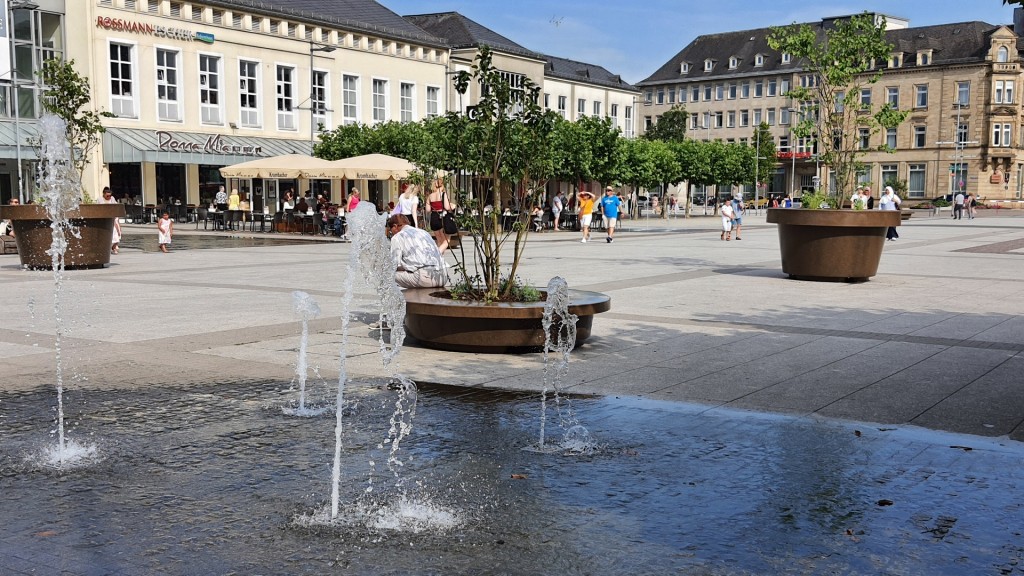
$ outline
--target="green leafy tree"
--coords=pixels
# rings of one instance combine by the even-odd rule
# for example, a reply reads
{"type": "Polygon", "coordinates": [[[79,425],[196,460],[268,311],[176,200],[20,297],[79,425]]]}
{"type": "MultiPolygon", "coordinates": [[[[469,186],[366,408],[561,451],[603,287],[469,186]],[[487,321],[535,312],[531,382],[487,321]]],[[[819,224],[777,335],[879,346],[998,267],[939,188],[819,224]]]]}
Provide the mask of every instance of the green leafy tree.
{"type": "Polygon", "coordinates": [[[114,116],[110,112],[91,110],[92,97],[88,78],[81,75],[74,69],[74,60],[66,61],[51,59],[44,61],[41,69],[37,72],[43,84],[42,103],[44,110],[63,119],[66,124],[65,134],[71,150],[73,164],[80,181],[88,164],[90,155],[100,141],[105,129],[101,122],[102,118],[114,116]]]}
{"type": "Polygon", "coordinates": [[[654,125],[646,131],[643,137],[649,140],[656,140],[666,142],[680,142],[687,139],[687,127],[688,115],[684,106],[678,104],[673,106],[667,111],[660,115],[654,125]]]}
{"type": "Polygon", "coordinates": [[[894,49],[885,37],[885,19],[866,12],[849,18],[836,21],[834,27],[824,30],[820,35],[808,24],[795,24],[773,28],[768,37],[768,44],[774,50],[789,54],[798,59],[805,70],[813,74],[815,81],[814,86],[795,86],[787,95],[800,104],[803,118],[794,130],[796,136],[817,138],[819,158],[833,170],[837,206],[842,206],[851,194],[860,164],[859,158],[867,151],[859,148],[859,130],[866,129],[872,136],[884,129],[894,127],[905,120],[907,113],[893,109],[888,103],[881,106],[860,104],[860,90],[877,82],[883,73],[875,64],[887,62],[894,49]]]}
{"type": "Polygon", "coordinates": [[[777,164],[777,152],[774,139],[766,122],[762,122],[756,129],[755,136],[751,142],[755,149],[756,160],[755,183],[759,186],[765,186],[774,176],[777,164]]]}

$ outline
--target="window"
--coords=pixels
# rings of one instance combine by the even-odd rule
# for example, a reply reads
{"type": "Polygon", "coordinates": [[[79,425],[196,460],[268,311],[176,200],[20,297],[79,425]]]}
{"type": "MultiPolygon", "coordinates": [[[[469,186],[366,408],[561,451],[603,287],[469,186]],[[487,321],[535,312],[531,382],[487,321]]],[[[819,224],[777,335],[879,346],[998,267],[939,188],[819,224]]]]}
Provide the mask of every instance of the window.
{"type": "MultiPolygon", "coordinates": [[[[440,87],[428,86],[426,89],[426,114],[427,118],[439,117],[439,105],[440,87]]],[[[547,99],[549,95],[545,93],[545,105],[547,108],[547,99]]]]}
{"type": "Polygon", "coordinates": [[[704,70],[707,71],[711,71],[713,70],[714,62],[712,59],[706,59],[704,63],[704,70]]]}
{"type": "Polygon", "coordinates": [[[780,151],[784,151],[792,153],[794,151],[790,149],[790,140],[788,135],[783,135],[779,137],[779,143],[778,148],[780,151]]]}
{"type": "Polygon", "coordinates": [[[838,91],[835,98],[834,111],[837,113],[842,113],[845,108],[845,100],[846,96],[845,91],[838,91]]]}
{"type": "Polygon", "coordinates": [[[719,83],[715,85],[715,100],[720,101],[724,99],[724,83],[719,83]]]}
{"type": "Polygon", "coordinates": [[[740,110],[740,127],[749,127],[749,110],[740,110]]]}
{"type": "Polygon", "coordinates": [[[577,101],[577,118],[581,118],[586,116],[586,100],[580,97],[577,101]]]}
{"type": "Polygon", "coordinates": [[[782,108],[780,111],[779,125],[788,125],[790,122],[790,110],[787,108],[782,108]]]}
{"type": "Polygon", "coordinates": [[[755,54],[755,59],[754,66],[759,67],[763,66],[764,62],[764,56],[761,54],[757,54],[756,56],[755,54]]]}
{"type": "Polygon", "coordinates": [[[125,44],[111,43],[109,47],[110,62],[111,104],[111,111],[116,117],[137,118],[133,81],[133,46],[125,44]]]}
{"type": "Polygon", "coordinates": [[[723,123],[723,111],[719,111],[714,113],[714,127],[718,128],[722,128],[724,124],[723,123]]]}
{"type": "Polygon", "coordinates": [[[220,89],[220,57],[202,54],[199,57],[199,73],[201,122],[205,124],[222,124],[220,89]]]}
{"type": "Polygon", "coordinates": [[[777,80],[773,78],[768,80],[767,85],[767,96],[770,97],[776,96],[777,92],[777,80]]]}
{"type": "Polygon", "coordinates": [[[908,196],[912,198],[923,198],[925,195],[925,164],[909,164],[908,192],[908,196]]]}
{"type": "Polygon", "coordinates": [[[250,127],[257,127],[261,126],[259,104],[259,62],[239,60],[239,85],[240,113],[239,122],[241,126],[250,127]]]}
{"type": "Polygon", "coordinates": [[[729,62],[729,69],[736,69],[738,65],[738,58],[736,57],[730,57],[729,62]]]}
{"type": "Polygon", "coordinates": [[[917,66],[925,66],[931,64],[931,51],[922,51],[917,53],[917,66]]]}
{"type": "Polygon", "coordinates": [[[698,114],[696,113],[691,113],[690,116],[690,126],[692,129],[696,129],[700,127],[699,124],[698,114]]]}
{"type": "Polygon", "coordinates": [[[404,82],[400,84],[400,122],[411,122],[414,118],[414,84],[404,82]]]}
{"type": "Polygon", "coordinates": [[[763,96],[763,80],[756,80],[754,83],[754,97],[759,98],[763,96]]]}
{"type": "Polygon", "coordinates": [[[558,111],[560,115],[564,118],[566,118],[567,110],[567,96],[558,96],[558,111]]]}
{"type": "Polygon", "coordinates": [[[359,80],[357,76],[349,75],[343,75],[342,84],[342,97],[343,101],[342,105],[343,121],[344,126],[358,123],[358,84],[359,80]]]}
{"type": "Polygon", "coordinates": [[[618,112],[619,104],[611,104],[610,108],[610,112],[611,122],[613,128],[618,128],[618,116],[619,116],[618,112]]]}
{"type": "Polygon", "coordinates": [[[644,124],[645,132],[649,132],[653,126],[653,121],[652,116],[649,116],[649,115],[644,117],[644,124]]]}
{"type": "Polygon", "coordinates": [[[669,104],[674,104],[675,102],[676,96],[676,92],[674,88],[673,89],[669,89],[667,92],[667,100],[669,104]]]}
{"type": "Polygon", "coordinates": [[[291,67],[278,65],[276,68],[276,96],[277,126],[279,130],[296,130],[296,125],[294,107],[294,79],[295,69],[291,67]]]}
{"type": "Polygon", "coordinates": [[[653,100],[653,90],[647,90],[644,94],[644,103],[650,105],[648,104],[652,104],[653,100]]]}
{"type": "Polygon", "coordinates": [[[736,111],[728,111],[727,116],[727,127],[731,128],[735,128],[736,118],[736,111]]]}
{"type": "Polygon", "coordinates": [[[691,95],[690,100],[693,102],[698,102],[700,98],[701,87],[699,85],[691,86],[691,95]]]}
{"type": "Polygon", "coordinates": [[[957,92],[956,104],[963,106],[965,105],[969,105],[970,99],[970,81],[956,82],[957,92]]]}
{"type": "Polygon", "coordinates": [[[762,109],[753,109],[753,124],[758,127],[762,122],[762,109]]]}
{"type": "Polygon", "coordinates": [[[315,130],[322,124],[326,130],[331,126],[328,111],[328,73],[325,71],[313,71],[311,78],[311,105],[313,112],[313,124],[312,129],[315,130]]]}
{"type": "Polygon", "coordinates": [[[886,87],[886,102],[894,109],[899,109],[899,87],[886,87]]]}
{"type": "MultiPolygon", "coordinates": [[[[660,105],[665,103],[665,92],[663,88],[657,90],[656,103],[660,105]]],[[[583,110],[579,110],[580,114],[583,115],[583,110]]]]}
{"type": "Polygon", "coordinates": [[[781,56],[781,61],[783,64],[787,64],[791,62],[791,55],[788,53],[783,53],[781,56]]]}
{"type": "Polygon", "coordinates": [[[883,186],[888,185],[889,182],[896,181],[898,178],[898,165],[894,164],[883,164],[881,167],[881,181],[883,186]]]}
{"type": "Polygon", "coordinates": [[[601,114],[601,102],[597,101],[593,101],[593,115],[598,118],[601,114]]]}
{"type": "Polygon", "coordinates": [[[779,90],[779,94],[783,95],[787,94],[790,90],[790,80],[785,78],[780,79],[779,90]]]}
{"type": "Polygon", "coordinates": [[[372,84],[372,119],[374,123],[384,122],[388,120],[387,107],[387,88],[388,84],[387,80],[379,79],[373,79],[372,84]]]}
{"type": "Polygon", "coordinates": [[[776,108],[767,108],[767,122],[769,126],[774,126],[776,119],[776,108]]]}
{"type": "Polygon", "coordinates": [[[913,126],[913,148],[924,148],[926,145],[926,127],[921,125],[913,126]]]}
{"type": "Polygon", "coordinates": [[[1008,104],[1013,103],[1014,80],[996,80],[994,88],[994,103],[1004,103],[1008,104]]]}
{"type": "Polygon", "coordinates": [[[858,128],[858,148],[862,150],[868,149],[870,146],[870,130],[867,128],[858,128]]]}
{"type": "Polygon", "coordinates": [[[679,91],[678,98],[680,103],[685,103],[687,100],[687,91],[685,87],[681,88],[680,87],[678,93],[679,91]]]}
{"type": "Polygon", "coordinates": [[[1011,146],[1011,124],[1007,123],[995,123],[993,127],[992,146],[999,147],[1007,147],[1011,146]]]}
{"type": "Polygon", "coordinates": [[[743,100],[750,97],[750,82],[748,81],[742,83],[741,86],[740,96],[743,100]]]}
{"type": "Polygon", "coordinates": [[[886,147],[893,150],[897,149],[897,128],[886,128],[886,147]]]}
{"type": "Polygon", "coordinates": [[[811,88],[815,87],[817,83],[817,79],[816,75],[812,74],[802,74],[800,78],[801,87],[806,88],[811,88]]]}
{"type": "Polygon", "coordinates": [[[704,92],[704,96],[703,101],[712,101],[712,96],[713,86],[709,84],[703,87],[704,92]]]}
{"type": "Polygon", "coordinates": [[[862,88],[860,95],[860,102],[863,107],[869,107],[871,104],[871,88],[862,88]]]}
{"type": "Polygon", "coordinates": [[[681,62],[680,70],[681,74],[687,74],[689,71],[689,63],[685,62],[683,62],[682,64],[681,62]]]}
{"type": "Polygon", "coordinates": [[[962,121],[957,127],[956,143],[960,145],[964,145],[968,141],[969,127],[968,123],[962,121]]]}
{"type": "Polygon", "coordinates": [[[625,130],[624,135],[628,138],[632,138],[634,133],[633,124],[633,111],[632,106],[625,106],[625,113],[624,122],[625,130]]]}
{"type": "Polygon", "coordinates": [[[736,83],[728,83],[728,99],[732,100],[736,99],[737,95],[737,87],[736,83]]]}
{"type": "Polygon", "coordinates": [[[1000,63],[1004,63],[1008,61],[1008,50],[1006,46],[1002,46],[998,48],[997,54],[996,61],[1000,63]]]}
{"type": "Polygon", "coordinates": [[[896,53],[891,56],[888,63],[888,68],[900,68],[902,65],[902,53],[896,53]]]}
{"type": "Polygon", "coordinates": [[[915,107],[920,108],[926,108],[928,105],[928,85],[924,84],[925,85],[915,85],[915,107]]]}
{"type": "Polygon", "coordinates": [[[156,53],[156,79],[157,97],[158,119],[165,121],[180,121],[181,117],[178,93],[178,74],[177,65],[179,57],[179,52],[157,48],[156,53]]]}

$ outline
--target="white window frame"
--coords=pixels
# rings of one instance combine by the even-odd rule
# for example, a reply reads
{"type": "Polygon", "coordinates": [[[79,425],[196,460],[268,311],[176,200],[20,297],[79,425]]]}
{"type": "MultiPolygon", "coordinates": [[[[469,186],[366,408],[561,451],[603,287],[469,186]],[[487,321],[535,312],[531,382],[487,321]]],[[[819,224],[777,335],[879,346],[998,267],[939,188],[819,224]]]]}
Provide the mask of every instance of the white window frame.
{"type": "Polygon", "coordinates": [[[739,61],[737,57],[734,56],[729,58],[729,69],[732,70],[737,68],[738,67],[738,63],[739,61]]]}
{"type": "Polygon", "coordinates": [[[633,111],[633,106],[625,106],[624,117],[624,136],[631,139],[634,135],[633,118],[632,119],[633,111]]]}
{"type": "Polygon", "coordinates": [[[183,54],[180,49],[167,46],[155,45],[153,52],[155,78],[157,118],[158,122],[167,122],[180,123],[184,115],[182,98],[181,63],[183,54]],[[161,65],[160,60],[161,55],[171,55],[175,61],[173,67],[169,67],[165,64],[161,65]],[[175,94],[173,100],[169,97],[171,93],[175,94]],[[173,82],[167,79],[173,75],[173,82]],[[160,96],[163,91],[164,96],[160,96]]]}
{"type": "Polygon", "coordinates": [[[612,103],[610,106],[610,115],[611,123],[613,128],[618,128],[618,109],[619,105],[616,103],[612,103]]]}
{"type": "Polygon", "coordinates": [[[558,112],[562,118],[567,118],[567,105],[568,97],[564,95],[558,95],[558,112]]]}
{"type": "Polygon", "coordinates": [[[212,125],[223,125],[224,112],[223,71],[224,58],[221,54],[197,52],[197,69],[199,73],[198,83],[199,87],[200,119],[201,124],[212,125]],[[203,69],[204,60],[216,62],[216,70],[212,71],[203,69]],[[209,94],[214,95],[215,104],[209,104],[209,99],[204,97],[209,94]],[[210,87],[210,78],[214,79],[215,88],[210,87]]]}
{"type": "Polygon", "coordinates": [[[296,104],[296,78],[298,70],[296,66],[288,63],[275,63],[275,106],[277,130],[288,131],[298,131],[296,104]],[[287,72],[287,78],[282,80],[282,72],[287,72]]]}
{"type": "Polygon", "coordinates": [[[955,85],[956,87],[956,92],[955,103],[964,106],[970,105],[970,81],[957,81],[955,85]]]}
{"type": "Polygon", "coordinates": [[[915,198],[922,198],[925,196],[926,176],[926,163],[915,163],[908,165],[908,177],[907,181],[908,187],[908,197],[915,198]],[[920,176],[919,179],[921,188],[917,189],[913,187],[916,184],[915,177],[919,172],[920,176]]]}
{"type": "MultiPolygon", "coordinates": [[[[441,87],[434,85],[426,85],[425,98],[426,118],[432,118],[440,116],[441,112],[440,103],[441,87]]],[[[550,94],[545,94],[545,101],[550,94]]]]}
{"type": "Polygon", "coordinates": [[[787,64],[791,62],[791,54],[787,53],[782,53],[781,57],[781,61],[783,64],[787,64]]]}
{"type": "Polygon", "coordinates": [[[764,64],[764,55],[759,53],[755,55],[755,59],[754,66],[757,67],[762,67],[764,64]]]}
{"type": "Polygon", "coordinates": [[[1012,125],[1009,123],[994,123],[991,145],[994,147],[1009,147],[1012,143],[1012,125]]]}
{"type": "Polygon", "coordinates": [[[239,90],[239,127],[258,129],[262,128],[262,90],[260,89],[262,80],[262,61],[244,58],[239,58],[237,62],[239,90]],[[242,98],[247,95],[251,96],[256,106],[242,106],[242,98]],[[251,65],[253,75],[242,76],[242,64],[251,65]],[[243,87],[242,82],[252,85],[243,87]]]}
{"type": "Polygon", "coordinates": [[[885,133],[886,142],[886,146],[891,149],[895,150],[898,145],[898,135],[897,128],[891,127],[886,129],[886,135],[885,133]]]}
{"type": "MultiPolygon", "coordinates": [[[[595,100],[592,104],[593,116],[597,117],[601,117],[601,102],[595,100]]],[[[674,94],[674,89],[673,92],[674,94]]]]}
{"type": "Polygon", "coordinates": [[[887,104],[891,105],[895,109],[899,109],[899,99],[900,101],[899,86],[890,86],[886,88],[886,100],[887,104]]]}
{"type": "Polygon", "coordinates": [[[400,81],[399,86],[399,97],[400,101],[399,114],[399,120],[402,122],[412,122],[416,121],[416,84],[408,81],[400,81]],[[408,94],[405,93],[408,88],[408,94]]]}
{"type": "Polygon", "coordinates": [[[120,64],[119,69],[124,69],[124,64],[128,65],[127,69],[130,76],[127,80],[111,77],[108,80],[110,88],[110,111],[120,118],[139,119],[138,65],[136,55],[138,51],[138,43],[116,39],[109,39],[107,50],[108,68],[115,62],[110,56],[111,47],[127,48],[129,59],[127,63],[120,59],[121,54],[118,54],[119,58],[116,62],[120,64]],[[115,81],[120,84],[118,90],[113,89],[115,81]],[[124,90],[126,83],[128,90],[124,90]]]}
{"type": "Polygon", "coordinates": [[[342,125],[350,125],[359,123],[360,97],[360,76],[354,74],[342,73],[341,76],[342,100],[342,125]],[[353,85],[350,87],[345,83],[351,79],[353,85]]]}
{"type": "Polygon", "coordinates": [[[586,98],[577,98],[577,119],[581,118],[586,116],[586,98]]]}
{"type": "Polygon", "coordinates": [[[915,108],[928,108],[928,84],[917,84],[915,87],[915,108]]]}
{"type": "Polygon", "coordinates": [[[926,147],[927,143],[927,127],[924,125],[915,125],[913,128],[913,139],[911,143],[912,148],[920,149],[926,147]]]}
{"type": "Polygon", "coordinates": [[[310,129],[315,132],[319,124],[323,124],[326,130],[330,130],[332,125],[330,107],[330,86],[331,86],[329,69],[318,69],[314,68],[311,73],[310,100],[310,105],[313,109],[313,124],[310,129]],[[323,79],[320,83],[316,83],[317,78],[323,79]]]}
{"type": "Polygon", "coordinates": [[[704,62],[704,71],[709,72],[707,71],[712,71],[714,67],[714,61],[711,59],[706,59],[704,62]]]}
{"type": "Polygon", "coordinates": [[[377,77],[372,77],[371,82],[371,118],[372,124],[387,122],[390,118],[389,86],[390,82],[387,78],[377,77]],[[383,85],[383,92],[377,92],[378,85],[383,85]]]}

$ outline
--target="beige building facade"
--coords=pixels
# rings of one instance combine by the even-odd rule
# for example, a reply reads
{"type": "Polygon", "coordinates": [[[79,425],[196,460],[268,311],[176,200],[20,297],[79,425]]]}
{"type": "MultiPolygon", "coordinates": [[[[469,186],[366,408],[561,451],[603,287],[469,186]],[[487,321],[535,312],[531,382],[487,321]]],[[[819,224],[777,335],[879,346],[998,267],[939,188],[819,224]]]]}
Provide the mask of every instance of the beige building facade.
{"type": "MultiPolygon", "coordinates": [[[[848,134],[865,150],[859,181],[877,191],[889,180],[906,182],[908,199],[925,200],[961,191],[995,202],[1021,199],[1024,173],[1024,140],[1020,104],[1021,70],[1016,35],[1010,27],[969,22],[914,28],[905,20],[887,16],[887,38],[895,47],[888,62],[875,62],[882,78],[858,96],[863,103],[888,103],[909,113],[906,122],[888,132],[848,134]]],[[[791,87],[814,81],[796,59],[767,47],[768,28],[701,36],[637,86],[642,90],[640,132],[652,125],[662,113],[675,105],[686,106],[693,138],[751,143],[757,125],[763,121],[769,125],[778,151],[776,175],[767,185],[767,193],[788,194],[830,184],[828,167],[817,161],[814,139],[795,140],[790,130],[800,119],[799,105],[785,95],[791,87]]],[[[831,18],[811,25],[820,28],[829,25],[831,18]]]]}

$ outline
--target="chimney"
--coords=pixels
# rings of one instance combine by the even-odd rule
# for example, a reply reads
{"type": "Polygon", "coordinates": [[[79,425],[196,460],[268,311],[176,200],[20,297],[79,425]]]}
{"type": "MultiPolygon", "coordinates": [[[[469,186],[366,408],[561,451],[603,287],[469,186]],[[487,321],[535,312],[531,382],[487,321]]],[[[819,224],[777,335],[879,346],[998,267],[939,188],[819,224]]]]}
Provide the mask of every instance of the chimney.
{"type": "Polygon", "coordinates": [[[1013,16],[1013,27],[1014,33],[1020,37],[1024,37],[1024,7],[1018,7],[1014,9],[1013,16]]]}

